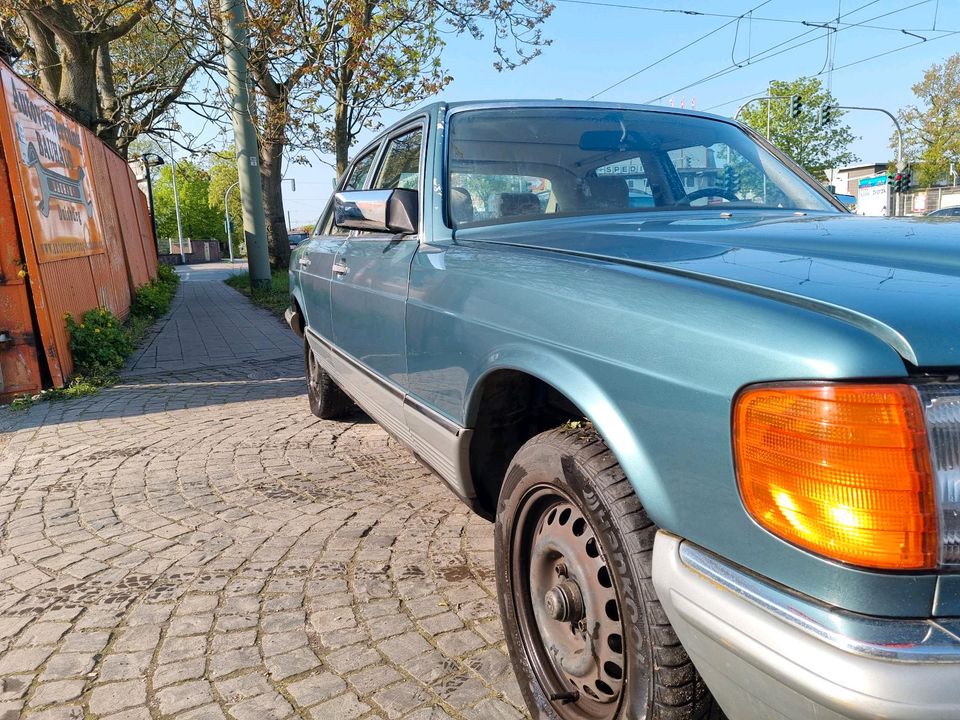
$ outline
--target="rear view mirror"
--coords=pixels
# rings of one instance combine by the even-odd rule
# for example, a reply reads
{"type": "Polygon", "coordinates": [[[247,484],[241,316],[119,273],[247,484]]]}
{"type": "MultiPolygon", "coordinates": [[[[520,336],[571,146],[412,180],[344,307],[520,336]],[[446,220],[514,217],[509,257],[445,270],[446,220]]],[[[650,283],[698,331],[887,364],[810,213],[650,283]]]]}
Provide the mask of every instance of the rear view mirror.
{"type": "Polygon", "coordinates": [[[579,149],[586,151],[605,152],[626,151],[639,151],[645,149],[642,142],[642,136],[634,131],[616,130],[612,131],[587,131],[580,136],[579,149]]]}
{"type": "Polygon", "coordinates": [[[336,193],[334,200],[334,224],[341,228],[383,233],[410,234],[416,233],[418,229],[418,194],[416,190],[401,189],[353,190],[336,193]]]}

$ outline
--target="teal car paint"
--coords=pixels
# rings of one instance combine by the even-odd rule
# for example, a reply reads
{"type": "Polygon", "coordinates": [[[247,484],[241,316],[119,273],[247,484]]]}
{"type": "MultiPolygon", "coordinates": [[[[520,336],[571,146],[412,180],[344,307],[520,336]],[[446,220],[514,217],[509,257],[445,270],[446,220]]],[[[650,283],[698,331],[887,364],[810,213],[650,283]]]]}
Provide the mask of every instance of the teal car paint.
{"type": "MultiPolygon", "coordinates": [[[[388,130],[370,144],[382,164],[390,138],[419,126],[425,130],[419,167],[419,226],[414,236],[337,231],[329,210],[315,232],[291,257],[291,309],[319,357],[344,369],[337,382],[443,477],[458,495],[489,516],[496,511],[495,498],[485,497],[467,457],[488,382],[502,372],[519,371],[550,386],[596,428],[615,455],[646,511],[664,535],[657,548],[692,543],[686,566],[667,550],[657,557],[664,577],[696,567],[710,578],[713,557],[758,578],[757,593],[785,590],[818,607],[836,608],[835,629],[857,628],[857,617],[942,620],[935,628],[949,648],[960,612],[960,575],[943,572],[879,572],[845,565],[800,549],[762,528],[747,513],[739,495],[732,452],[732,401],[743,387],[764,381],[953,378],[960,369],[960,258],[957,232],[947,223],[851,216],[811,179],[797,175],[823,203],[799,210],[734,202],[659,209],[631,202],[625,211],[550,217],[551,193],[534,184],[533,162],[522,174],[532,191],[492,191],[502,206],[538,192],[539,209],[529,216],[476,219],[491,203],[450,183],[450,121],[463,114],[487,110],[580,108],[640,111],[731,125],[730,121],[694,113],[619,105],[531,102],[434,104],[388,130]],[[362,376],[386,388],[371,410],[343,379],[362,376]],[[455,220],[452,194],[468,194],[467,221],[455,220]]],[[[848,717],[842,690],[825,699],[799,684],[789,691],[787,718],[823,710],[823,717],[848,717]]],[[[726,710],[737,691],[729,678],[703,668],[722,665],[719,641],[687,650],[726,710]]],[[[664,599],[672,621],[684,615],[683,606],[664,599]]],[[[947,717],[915,708],[916,717],[947,717]]],[[[753,708],[770,707],[775,691],[753,708]]],[[[616,173],[605,165],[596,177],[616,173]]]]}

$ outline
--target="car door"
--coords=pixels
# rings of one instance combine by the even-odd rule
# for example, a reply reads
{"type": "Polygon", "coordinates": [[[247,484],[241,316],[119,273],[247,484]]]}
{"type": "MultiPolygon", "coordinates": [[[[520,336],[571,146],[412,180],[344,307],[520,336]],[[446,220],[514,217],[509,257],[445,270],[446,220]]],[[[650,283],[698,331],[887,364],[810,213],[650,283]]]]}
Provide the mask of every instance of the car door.
{"type": "MultiPolygon", "coordinates": [[[[349,232],[336,227],[333,222],[333,203],[331,198],[324,213],[306,247],[298,259],[297,270],[300,274],[300,284],[304,294],[305,304],[304,311],[307,324],[314,333],[328,340],[333,338],[331,319],[331,281],[336,254],[347,239],[349,232]]],[[[345,179],[341,184],[340,190],[364,189],[368,183],[380,144],[378,143],[358,156],[345,175],[345,179]]]]}
{"type": "MultiPolygon", "coordinates": [[[[419,244],[417,237],[373,232],[353,232],[339,248],[333,266],[332,294],[333,314],[333,336],[335,344],[384,380],[397,385],[402,383],[406,369],[405,336],[405,308],[410,266],[419,244]]],[[[400,130],[386,139],[378,169],[370,186],[371,190],[401,188],[419,190],[424,132],[423,122],[400,130]]]]}

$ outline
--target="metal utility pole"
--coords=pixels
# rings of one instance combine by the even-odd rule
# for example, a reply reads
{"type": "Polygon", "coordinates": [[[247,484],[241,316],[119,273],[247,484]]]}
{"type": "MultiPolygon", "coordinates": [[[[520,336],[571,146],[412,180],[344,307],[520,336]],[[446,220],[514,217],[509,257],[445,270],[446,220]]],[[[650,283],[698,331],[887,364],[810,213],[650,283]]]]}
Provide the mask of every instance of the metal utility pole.
{"type": "MultiPolygon", "coordinates": [[[[898,173],[902,172],[906,166],[903,157],[903,135],[901,126],[895,115],[885,109],[876,107],[850,106],[833,105],[833,109],[850,110],[880,112],[888,116],[893,123],[896,129],[898,141],[896,167],[898,173]]],[[[902,216],[900,193],[895,193],[893,197],[893,216],[902,216]]]]}
{"type": "Polygon", "coordinates": [[[898,172],[903,170],[905,166],[903,159],[903,135],[901,126],[896,116],[883,108],[854,106],[847,106],[833,105],[834,109],[849,110],[871,111],[883,113],[889,117],[896,128],[898,140],[897,159],[897,163],[896,167],[898,172]]]}
{"type": "Polygon", "coordinates": [[[246,8],[243,0],[220,0],[225,33],[224,41],[228,82],[231,99],[231,107],[237,150],[238,173],[251,287],[256,288],[270,287],[271,277],[266,236],[266,223],[264,213],[257,140],[249,114],[247,62],[248,58],[246,24],[246,8]]]}
{"type": "Polygon", "coordinates": [[[182,264],[186,264],[185,254],[183,240],[182,224],[179,200],[177,180],[177,168],[175,159],[173,155],[172,139],[169,143],[169,156],[171,160],[172,182],[173,189],[178,236],[179,250],[182,264]]]}

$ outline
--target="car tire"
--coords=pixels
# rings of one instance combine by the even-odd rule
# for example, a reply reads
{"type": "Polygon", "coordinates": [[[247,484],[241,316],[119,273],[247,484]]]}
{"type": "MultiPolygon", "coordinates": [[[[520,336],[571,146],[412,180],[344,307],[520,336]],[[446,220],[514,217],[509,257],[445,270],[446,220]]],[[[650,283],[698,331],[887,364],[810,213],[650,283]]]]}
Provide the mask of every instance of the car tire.
{"type": "Polygon", "coordinates": [[[534,720],[717,720],[723,716],[675,634],[659,602],[651,577],[652,555],[656,526],[651,522],[611,451],[588,423],[573,423],[535,436],[520,448],[508,468],[498,502],[495,537],[497,587],[507,644],[523,697],[534,720]]]}
{"type": "Polygon", "coordinates": [[[354,403],[321,366],[307,340],[304,339],[304,351],[305,371],[308,388],[308,395],[311,412],[317,417],[323,419],[339,419],[351,414],[357,409],[354,403]]]}

